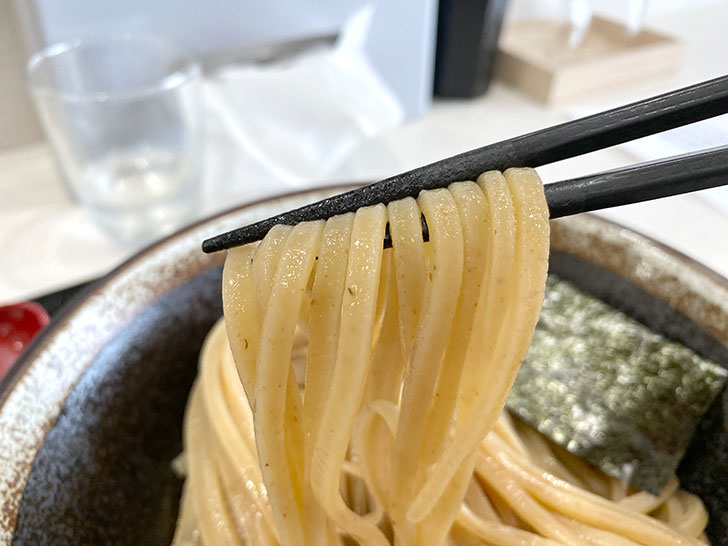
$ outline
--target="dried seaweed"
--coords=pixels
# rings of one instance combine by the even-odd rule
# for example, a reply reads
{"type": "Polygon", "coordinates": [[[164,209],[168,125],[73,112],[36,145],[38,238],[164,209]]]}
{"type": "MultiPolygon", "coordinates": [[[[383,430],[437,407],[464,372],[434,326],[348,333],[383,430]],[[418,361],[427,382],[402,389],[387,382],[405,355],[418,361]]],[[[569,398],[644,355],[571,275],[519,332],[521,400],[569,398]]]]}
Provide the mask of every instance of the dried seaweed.
{"type": "Polygon", "coordinates": [[[638,488],[657,493],[674,473],[702,416],[725,384],[728,373],[724,368],[702,357],[683,345],[666,339],[617,310],[551,274],[541,315],[530,349],[506,404],[512,411],[558,444],[581,456],[607,474],[638,488]]]}

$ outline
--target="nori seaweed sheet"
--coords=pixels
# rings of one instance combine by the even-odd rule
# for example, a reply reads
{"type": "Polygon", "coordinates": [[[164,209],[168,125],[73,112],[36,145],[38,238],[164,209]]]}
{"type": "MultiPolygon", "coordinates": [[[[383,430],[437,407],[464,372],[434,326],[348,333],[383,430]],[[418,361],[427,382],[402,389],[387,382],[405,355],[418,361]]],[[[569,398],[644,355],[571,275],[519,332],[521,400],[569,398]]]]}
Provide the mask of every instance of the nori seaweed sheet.
{"type": "Polygon", "coordinates": [[[580,290],[570,283],[550,273],[541,315],[528,353],[507,401],[507,406],[518,416],[538,429],[553,441],[590,462],[607,474],[638,488],[657,494],[674,473],[689,444],[700,419],[725,384],[728,371],[677,342],[670,341],[619,311],[580,290]]]}

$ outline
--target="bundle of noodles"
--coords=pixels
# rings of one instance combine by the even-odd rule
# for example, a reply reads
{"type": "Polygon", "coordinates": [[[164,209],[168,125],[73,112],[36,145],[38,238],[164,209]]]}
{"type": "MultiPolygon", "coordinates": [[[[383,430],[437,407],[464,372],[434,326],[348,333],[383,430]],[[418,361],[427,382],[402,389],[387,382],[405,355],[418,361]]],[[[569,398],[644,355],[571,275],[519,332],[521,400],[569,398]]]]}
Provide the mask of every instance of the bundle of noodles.
{"type": "Polygon", "coordinates": [[[548,213],[540,180],[532,169],[484,173],[476,182],[462,182],[410,198],[322,221],[275,227],[260,244],[230,251],[223,275],[224,318],[208,336],[185,419],[185,488],[174,544],[305,545],[399,545],[693,544],[705,526],[706,516],[700,500],[678,490],[674,480],[659,497],[623,489],[549,443],[530,429],[514,426],[501,411],[537,322],[543,297],[548,255],[548,213]],[[430,243],[423,242],[419,215],[424,214],[429,227],[430,243]],[[393,250],[382,250],[387,221],[390,226],[393,250]]]}

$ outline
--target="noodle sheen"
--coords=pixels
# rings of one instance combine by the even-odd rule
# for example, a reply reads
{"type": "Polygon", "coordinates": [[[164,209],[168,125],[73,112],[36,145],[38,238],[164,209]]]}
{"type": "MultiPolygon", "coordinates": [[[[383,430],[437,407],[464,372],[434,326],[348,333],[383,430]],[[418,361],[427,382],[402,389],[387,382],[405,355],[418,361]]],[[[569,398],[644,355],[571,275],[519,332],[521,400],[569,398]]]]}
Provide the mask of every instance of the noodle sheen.
{"type": "Polygon", "coordinates": [[[596,471],[503,412],[504,403],[529,344],[543,299],[549,248],[548,212],[540,179],[532,169],[508,169],[410,198],[322,221],[275,227],[259,245],[230,250],[223,274],[224,318],[208,334],[185,417],[184,454],[178,462],[187,476],[173,545],[308,546],[358,544],[369,546],[616,544],[676,545],[700,543],[708,515],[699,499],[681,490],[674,478],[659,496],[632,490],[596,471]],[[382,250],[386,223],[390,224],[393,250],[382,250]],[[420,214],[428,222],[430,243],[422,240],[420,214]]]}

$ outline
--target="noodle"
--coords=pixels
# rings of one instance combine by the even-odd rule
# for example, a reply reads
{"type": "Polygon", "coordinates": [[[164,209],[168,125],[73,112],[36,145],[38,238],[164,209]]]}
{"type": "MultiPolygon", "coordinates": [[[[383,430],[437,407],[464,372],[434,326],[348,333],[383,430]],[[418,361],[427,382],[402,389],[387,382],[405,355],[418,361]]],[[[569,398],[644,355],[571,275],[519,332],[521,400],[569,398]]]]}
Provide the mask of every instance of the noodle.
{"type": "Polygon", "coordinates": [[[323,221],[275,227],[259,245],[230,250],[223,274],[224,317],[207,336],[185,418],[183,455],[178,464],[187,476],[173,545],[298,546],[361,544],[366,546],[619,544],[699,544],[708,516],[698,498],[682,491],[674,478],[660,496],[632,490],[603,475],[503,412],[505,400],[530,342],[543,298],[548,256],[548,212],[540,180],[532,169],[485,173],[475,182],[465,182],[323,221]],[[391,227],[392,250],[382,249],[386,223],[391,227]],[[420,219],[423,214],[429,227],[429,243],[423,242],[420,219]]]}

